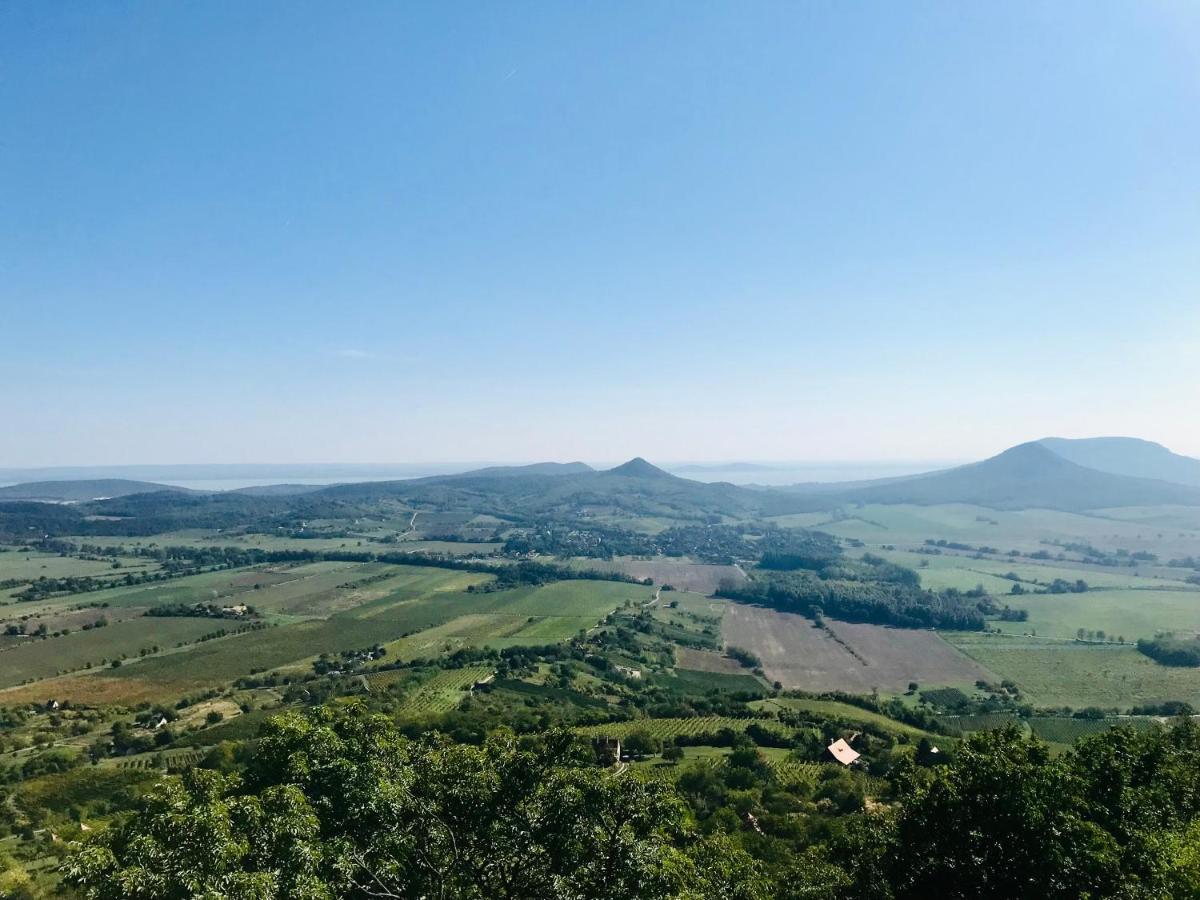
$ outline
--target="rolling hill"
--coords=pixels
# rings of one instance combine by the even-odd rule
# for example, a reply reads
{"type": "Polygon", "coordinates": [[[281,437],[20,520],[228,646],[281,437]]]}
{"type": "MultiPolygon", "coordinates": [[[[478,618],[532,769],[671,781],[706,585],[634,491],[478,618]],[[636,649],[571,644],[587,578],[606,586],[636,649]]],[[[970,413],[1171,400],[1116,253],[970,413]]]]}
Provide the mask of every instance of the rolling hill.
{"type": "Polygon", "coordinates": [[[0,501],[32,500],[54,502],[81,502],[105,498],[121,497],[135,494],[164,491],[187,493],[184,489],[156,483],[123,479],[96,479],[31,482],[0,488],[0,501]]]}
{"type": "Polygon", "coordinates": [[[482,511],[502,517],[577,516],[657,516],[699,521],[711,517],[740,517],[780,514],[797,508],[797,499],[785,494],[753,490],[724,483],[704,483],[676,477],[638,457],[614,468],[547,474],[543,466],[532,467],[533,471],[508,472],[501,478],[487,471],[400,481],[331,486],[308,496],[315,501],[370,502],[384,498],[400,499],[407,503],[441,509],[482,511]]]}
{"type": "Polygon", "coordinates": [[[592,467],[579,461],[566,463],[547,462],[524,465],[506,466],[493,466],[461,473],[458,477],[517,477],[529,475],[545,475],[552,476],[581,474],[595,471],[592,467]]]}
{"type": "Polygon", "coordinates": [[[1041,508],[1075,511],[1116,507],[1167,504],[1200,505],[1200,488],[1165,481],[1104,472],[1072,462],[1038,441],[1016,446],[984,461],[937,472],[874,483],[862,483],[840,490],[833,486],[797,486],[791,490],[805,498],[807,507],[814,510],[855,503],[934,505],[960,502],[1001,509],[1041,508]]]}
{"type": "Polygon", "coordinates": [[[1153,479],[1200,487],[1200,460],[1174,453],[1158,443],[1130,437],[1098,437],[1083,439],[1046,438],[1038,442],[1063,458],[1080,465],[1103,472],[1141,478],[1153,479]]]}

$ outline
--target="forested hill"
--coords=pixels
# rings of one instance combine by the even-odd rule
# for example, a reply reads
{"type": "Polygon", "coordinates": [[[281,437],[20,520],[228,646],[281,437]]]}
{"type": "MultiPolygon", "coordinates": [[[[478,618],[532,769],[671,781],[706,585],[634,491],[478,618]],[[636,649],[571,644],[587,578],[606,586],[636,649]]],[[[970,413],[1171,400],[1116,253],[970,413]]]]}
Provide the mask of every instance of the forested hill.
{"type": "Polygon", "coordinates": [[[805,499],[806,509],[817,510],[858,503],[933,505],[951,503],[964,503],[1002,509],[1039,508],[1078,511],[1116,507],[1168,504],[1200,505],[1200,488],[1100,471],[1069,461],[1042,444],[1033,442],[1016,446],[982,462],[928,474],[859,485],[842,490],[827,485],[819,489],[799,485],[792,491],[805,499]]]}
{"type": "Polygon", "coordinates": [[[551,469],[560,474],[548,474],[542,465],[530,471],[479,472],[396,481],[336,485],[310,491],[236,491],[210,494],[156,491],[57,508],[31,503],[0,503],[0,534],[23,535],[33,528],[49,535],[147,535],[186,528],[293,527],[305,520],[354,517],[369,514],[389,504],[418,509],[491,515],[511,521],[602,516],[646,516],[698,524],[759,518],[796,511],[803,500],[784,493],[745,488],[723,483],[710,484],[676,477],[639,459],[607,471],[551,469]]]}
{"type": "Polygon", "coordinates": [[[518,517],[607,512],[668,517],[699,521],[714,517],[749,517],[785,514],[801,507],[797,499],[784,493],[749,489],[725,483],[704,483],[674,476],[638,457],[610,470],[562,472],[548,475],[540,466],[529,472],[510,471],[500,478],[486,471],[401,481],[332,486],[314,494],[312,498],[359,502],[392,498],[419,505],[452,510],[466,510],[518,517]]]}
{"type": "Polygon", "coordinates": [[[187,492],[183,489],[151,482],[122,479],[94,479],[29,482],[0,488],[0,500],[27,500],[75,502],[126,496],[134,494],[165,491],[187,492]]]}

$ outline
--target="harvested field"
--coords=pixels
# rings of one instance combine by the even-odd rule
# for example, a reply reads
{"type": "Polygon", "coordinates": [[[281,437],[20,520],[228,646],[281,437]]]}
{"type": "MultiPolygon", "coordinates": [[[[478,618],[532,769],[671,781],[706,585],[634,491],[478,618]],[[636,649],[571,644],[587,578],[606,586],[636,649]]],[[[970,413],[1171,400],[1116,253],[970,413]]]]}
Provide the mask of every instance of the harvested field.
{"type": "Polygon", "coordinates": [[[746,670],[736,661],[716,652],[681,647],[676,649],[676,667],[684,669],[715,673],[732,674],[745,674],[746,670]]]}
{"type": "Polygon", "coordinates": [[[668,584],[680,591],[692,591],[704,594],[713,594],[722,579],[727,578],[742,581],[745,577],[741,570],[733,566],[702,564],[673,559],[654,559],[648,560],[626,559],[600,560],[579,559],[571,561],[573,568],[620,572],[638,578],[651,578],[656,586],[668,584]]]}
{"type": "Polygon", "coordinates": [[[911,680],[926,685],[972,685],[977,679],[997,680],[995,676],[941,639],[935,632],[828,621],[829,630],[820,629],[803,616],[733,603],[722,622],[726,643],[747,649],[759,656],[768,679],[781,682],[784,688],[818,692],[839,690],[858,693],[903,691],[911,680]]]}

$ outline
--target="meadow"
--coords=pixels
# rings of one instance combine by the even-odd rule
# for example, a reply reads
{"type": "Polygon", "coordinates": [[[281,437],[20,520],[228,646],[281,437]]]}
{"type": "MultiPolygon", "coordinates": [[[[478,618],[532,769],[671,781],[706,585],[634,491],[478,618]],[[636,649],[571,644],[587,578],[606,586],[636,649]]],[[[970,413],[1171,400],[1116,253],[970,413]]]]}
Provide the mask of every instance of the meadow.
{"type": "Polygon", "coordinates": [[[0,552],[0,582],[12,579],[35,580],[40,578],[91,577],[119,577],[130,571],[140,573],[157,569],[157,565],[154,561],[119,555],[120,569],[114,569],[112,559],[84,559],[79,557],[33,551],[23,548],[3,548],[0,552]]]}
{"type": "Polygon", "coordinates": [[[1140,638],[1149,638],[1163,630],[1190,633],[1200,632],[1200,591],[1164,590],[1102,590],[1076,594],[1028,594],[1012,600],[1013,605],[1028,610],[1029,618],[1024,622],[995,622],[995,626],[1005,632],[1018,635],[1032,633],[1040,637],[1075,638],[1080,627],[1090,631],[1104,631],[1109,639],[1123,638],[1127,642],[1133,642],[1140,638]]]}
{"type": "Polygon", "coordinates": [[[1081,644],[1074,642],[974,633],[952,633],[945,635],[949,641],[984,667],[1019,685],[1028,701],[1039,706],[1051,707],[1070,706],[1076,708],[1091,706],[1124,710],[1136,705],[1176,700],[1195,701],[1200,695],[1200,669],[1160,666],[1130,646],[1081,644]]]}
{"type": "Polygon", "coordinates": [[[1022,558],[981,558],[969,553],[946,551],[936,555],[908,551],[872,549],[872,553],[917,571],[924,587],[935,589],[954,588],[967,591],[981,584],[990,593],[1001,595],[1008,594],[1014,584],[1020,582],[1026,589],[1036,590],[1058,579],[1073,582],[1081,578],[1093,589],[1112,589],[1187,588],[1184,578],[1188,570],[1168,570],[1164,576],[1160,567],[1147,566],[1118,568],[1063,561],[1040,562],[1022,558]],[[1006,576],[1015,575],[1016,581],[1006,576]]]}

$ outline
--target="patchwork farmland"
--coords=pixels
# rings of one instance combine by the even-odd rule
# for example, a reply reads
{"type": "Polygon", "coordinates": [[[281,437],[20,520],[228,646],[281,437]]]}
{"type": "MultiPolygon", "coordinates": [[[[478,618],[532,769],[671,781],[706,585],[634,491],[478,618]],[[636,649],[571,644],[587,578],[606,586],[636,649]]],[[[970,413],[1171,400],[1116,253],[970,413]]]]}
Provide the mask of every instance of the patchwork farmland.
{"type": "Polygon", "coordinates": [[[925,685],[972,685],[976,680],[996,678],[986,668],[948,644],[934,631],[893,629],[874,625],[845,623],[828,620],[828,628],[819,628],[806,617],[735,603],[726,613],[722,625],[726,643],[749,650],[761,659],[767,679],[780,682],[784,688],[809,691],[902,692],[912,680],[925,685]]]}

